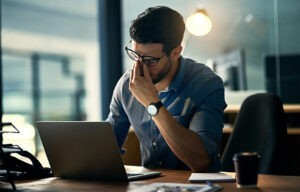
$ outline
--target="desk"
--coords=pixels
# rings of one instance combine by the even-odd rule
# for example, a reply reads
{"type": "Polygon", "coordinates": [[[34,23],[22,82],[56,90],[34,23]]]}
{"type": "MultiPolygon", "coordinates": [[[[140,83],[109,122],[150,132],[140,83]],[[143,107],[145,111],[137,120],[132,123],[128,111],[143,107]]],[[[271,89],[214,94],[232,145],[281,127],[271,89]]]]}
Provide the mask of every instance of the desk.
{"type": "MultiPolygon", "coordinates": [[[[283,107],[285,113],[300,113],[300,105],[298,104],[284,104],[283,107]]],[[[226,109],[225,108],[224,113],[238,113],[240,109],[240,105],[228,105],[226,109]]]]}
{"type": "MultiPolygon", "coordinates": [[[[26,191],[50,191],[79,192],[83,191],[87,192],[102,191],[125,192],[145,184],[149,184],[155,182],[166,182],[185,183],[189,183],[188,179],[191,173],[190,171],[167,170],[163,169],[155,169],[161,171],[163,176],[144,180],[127,183],[109,182],[84,182],[65,180],[58,180],[54,178],[25,183],[20,183],[16,185],[19,192],[26,191]]],[[[259,191],[269,192],[294,191],[300,191],[300,176],[286,176],[264,175],[258,175],[258,189],[237,189],[235,183],[217,183],[224,187],[222,191],[227,192],[236,191],[241,192],[248,191],[252,192],[259,191]]],[[[2,183],[0,185],[0,189],[2,192],[1,186],[6,185],[2,183]]],[[[8,189],[8,185],[4,188],[8,189]]]]}

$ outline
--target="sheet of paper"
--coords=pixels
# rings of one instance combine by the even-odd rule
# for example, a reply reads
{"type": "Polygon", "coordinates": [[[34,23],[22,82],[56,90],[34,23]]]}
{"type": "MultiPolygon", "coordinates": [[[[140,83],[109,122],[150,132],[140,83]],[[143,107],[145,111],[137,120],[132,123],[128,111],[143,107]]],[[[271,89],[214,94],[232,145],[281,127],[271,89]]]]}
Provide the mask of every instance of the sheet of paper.
{"type": "Polygon", "coordinates": [[[234,182],[235,180],[234,176],[222,173],[192,173],[189,179],[189,181],[193,183],[194,182],[208,182],[206,181],[215,182],[234,182]]]}
{"type": "Polygon", "coordinates": [[[200,184],[189,184],[171,183],[153,183],[151,184],[145,185],[141,187],[136,188],[130,191],[131,192],[142,192],[140,191],[147,192],[167,192],[171,191],[178,192],[198,192],[217,191],[212,189],[214,189],[214,187],[208,185],[200,184]]]}

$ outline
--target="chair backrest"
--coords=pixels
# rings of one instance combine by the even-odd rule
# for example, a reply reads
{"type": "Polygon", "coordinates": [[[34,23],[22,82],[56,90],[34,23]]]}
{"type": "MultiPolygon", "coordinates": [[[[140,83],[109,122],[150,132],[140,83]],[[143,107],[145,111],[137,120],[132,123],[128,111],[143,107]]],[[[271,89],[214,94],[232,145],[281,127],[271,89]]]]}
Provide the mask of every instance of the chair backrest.
{"type": "Polygon", "coordinates": [[[278,96],[268,93],[260,93],[253,95],[246,98],[241,107],[235,122],[234,130],[226,146],[221,160],[222,162],[222,171],[234,171],[234,168],[232,158],[235,153],[242,152],[258,152],[261,156],[259,167],[259,173],[268,174],[284,174],[285,168],[285,154],[287,130],[283,107],[281,100],[278,96]]]}

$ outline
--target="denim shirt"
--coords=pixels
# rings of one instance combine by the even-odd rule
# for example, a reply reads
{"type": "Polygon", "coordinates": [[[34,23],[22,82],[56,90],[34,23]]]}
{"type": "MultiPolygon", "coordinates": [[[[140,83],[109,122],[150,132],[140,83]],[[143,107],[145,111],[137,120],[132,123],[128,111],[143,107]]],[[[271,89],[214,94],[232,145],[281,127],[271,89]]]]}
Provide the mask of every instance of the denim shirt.
{"type": "MultiPolygon", "coordinates": [[[[226,107],[224,96],[224,88],[222,80],[209,68],[203,64],[198,63],[190,59],[180,57],[179,68],[171,84],[164,90],[159,93],[159,97],[165,107],[179,124],[199,135],[211,160],[208,171],[219,171],[220,167],[219,152],[219,146],[221,139],[223,124],[223,112],[226,107]]],[[[184,169],[189,169],[189,167],[179,159],[176,156],[171,150],[164,139],[159,130],[144,106],[131,94],[129,87],[130,71],[128,70],[120,79],[115,87],[110,106],[110,112],[107,119],[112,125],[120,148],[120,150],[128,134],[130,125],[132,126],[140,142],[141,155],[142,159],[142,165],[146,167],[153,168],[184,169]]]]}

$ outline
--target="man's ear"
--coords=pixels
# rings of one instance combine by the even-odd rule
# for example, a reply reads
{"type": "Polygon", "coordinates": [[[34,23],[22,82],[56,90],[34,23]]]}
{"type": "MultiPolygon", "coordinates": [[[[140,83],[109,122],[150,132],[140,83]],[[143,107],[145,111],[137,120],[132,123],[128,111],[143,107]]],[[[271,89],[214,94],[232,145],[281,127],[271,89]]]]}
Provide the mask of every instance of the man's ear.
{"type": "Polygon", "coordinates": [[[172,59],[172,60],[176,60],[177,61],[181,54],[182,49],[182,45],[179,45],[171,51],[170,56],[172,59]]]}

